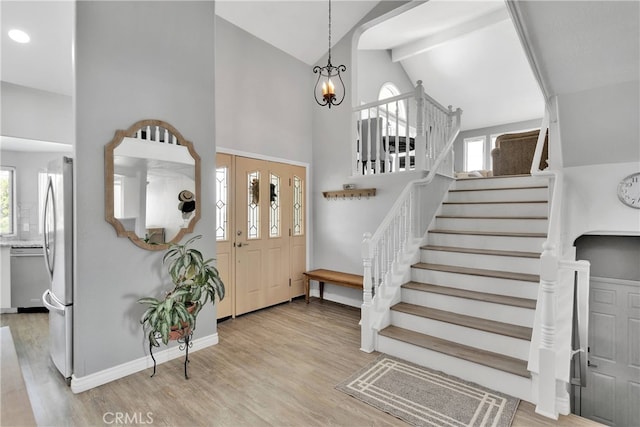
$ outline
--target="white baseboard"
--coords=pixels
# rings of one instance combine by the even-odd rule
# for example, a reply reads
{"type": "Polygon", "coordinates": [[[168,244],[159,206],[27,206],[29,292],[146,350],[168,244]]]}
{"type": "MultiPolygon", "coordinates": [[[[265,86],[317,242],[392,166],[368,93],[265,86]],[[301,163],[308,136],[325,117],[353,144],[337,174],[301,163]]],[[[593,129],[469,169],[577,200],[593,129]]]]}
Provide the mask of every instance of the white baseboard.
{"type": "MultiPolygon", "coordinates": [[[[71,389],[73,393],[80,393],[107,383],[149,368],[153,367],[153,361],[150,355],[149,355],[86,376],[80,377],[72,376],[71,383],[71,389]]],[[[159,366],[161,364],[173,359],[184,357],[184,351],[181,351],[178,346],[173,346],[153,354],[159,366]]],[[[194,352],[219,343],[218,333],[192,340],[193,346],[189,352],[194,352]]]]}

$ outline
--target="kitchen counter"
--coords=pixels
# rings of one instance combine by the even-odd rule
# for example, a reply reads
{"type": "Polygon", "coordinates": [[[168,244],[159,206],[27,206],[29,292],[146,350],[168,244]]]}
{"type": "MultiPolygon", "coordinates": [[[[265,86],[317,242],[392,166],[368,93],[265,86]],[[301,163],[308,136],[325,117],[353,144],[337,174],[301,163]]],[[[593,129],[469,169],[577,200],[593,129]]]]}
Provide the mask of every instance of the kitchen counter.
{"type": "Polygon", "coordinates": [[[0,247],[43,247],[43,240],[18,240],[2,239],[0,242],[0,247]]]}

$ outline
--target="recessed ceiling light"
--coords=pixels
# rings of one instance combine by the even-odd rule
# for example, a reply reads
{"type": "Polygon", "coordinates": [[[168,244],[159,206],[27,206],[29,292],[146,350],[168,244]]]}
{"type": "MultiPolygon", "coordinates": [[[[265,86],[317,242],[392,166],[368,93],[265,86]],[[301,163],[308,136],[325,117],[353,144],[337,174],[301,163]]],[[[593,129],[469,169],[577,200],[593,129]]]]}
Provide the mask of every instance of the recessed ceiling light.
{"type": "Polygon", "coordinates": [[[28,43],[30,40],[30,36],[25,32],[21,30],[17,29],[13,29],[8,32],[9,37],[13,40],[19,43],[28,43]]]}

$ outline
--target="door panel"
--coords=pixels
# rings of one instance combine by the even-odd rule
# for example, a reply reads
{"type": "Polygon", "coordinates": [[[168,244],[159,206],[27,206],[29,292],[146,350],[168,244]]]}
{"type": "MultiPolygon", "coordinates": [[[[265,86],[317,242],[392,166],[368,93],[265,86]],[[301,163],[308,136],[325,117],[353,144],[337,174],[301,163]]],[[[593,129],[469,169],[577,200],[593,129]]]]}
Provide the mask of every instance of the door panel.
{"type": "Polygon", "coordinates": [[[225,298],[221,301],[217,301],[217,318],[219,319],[233,315],[234,299],[235,288],[234,283],[234,267],[232,254],[233,226],[233,207],[231,194],[233,194],[231,187],[232,181],[231,173],[232,167],[232,155],[217,153],[216,158],[216,265],[222,280],[225,285],[225,298]]]}
{"type": "Polygon", "coordinates": [[[306,270],[306,195],[306,168],[299,166],[290,166],[290,172],[291,204],[289,208],[291,215],[290,229],[289,233],[291,237],[291,273],[290,271],[291,282],[290,297],[293,298],[304,294],[304,279],[303,274],[306,270]]]}
{"type": "Polygon", "coordinates": [[[613,426],[630,426],[640,420],[640,362],[640,304],[636,304],[640,295],[640,283],[626,280],[592,278],[590,285],[589,354],[589,365],[587,375],[587,387],[583,389],[582,416],[613,426]]]}
{"type": "Polygon", "coordinates": [[[263,178],[268,175],[263,161],[241,157],[236,157],[235,181],[236,185],[235,204],[236,208],[235,217],[236,230],[235,234],[236,278],[236,298],[235,311],[237,316],[263,307],[266,301],[265,279],[266,253],[266,241],[264,237],[265,220],[264,222],[265,196],[268,182],[263,178]]]}
{"type": "Polygon", "coordinates": [[[288,233],[290,217],[287,207],[291,204],[291,196],[288,185],[288,165],[274,162],[267,162],[269,174],[269,198],[267,202],[268,216],[268,235],[267,239],[268,255],[268,262],[267,305],[273,305],[289,300],[290,240],[288,233]]]}

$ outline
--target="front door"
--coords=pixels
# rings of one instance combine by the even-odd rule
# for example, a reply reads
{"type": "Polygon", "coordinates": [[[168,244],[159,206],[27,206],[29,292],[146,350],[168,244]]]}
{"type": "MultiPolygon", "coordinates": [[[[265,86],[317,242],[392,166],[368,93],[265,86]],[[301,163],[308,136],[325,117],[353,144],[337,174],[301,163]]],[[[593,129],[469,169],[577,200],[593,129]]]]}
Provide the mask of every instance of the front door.
{"type": "MultiPolygon", "coordinates": [[[[241,314],[290,300],[294,296],[302,294],[301,278],[305,263],[300,261],[305,259],[303,224],[296,222],[296,206],[303,210],[297,212],[300,217],[304,216],[304,197],[294,189],[295,175],[300,176],[304,168],[280,163],[237,156],[235,162],[235,310],[236,316],[241,314]],[[296,232],[295,224],[299,226],[296,232]]],[[[304,181],[300,181],[297,189],[304,188],[304,181]]]]}
{"type": "Polygon", "coordinates": [[[626,280],[591,278],[590,284],[589,319],[589,364],[587,375],[587,387],[582,390],[582,416],[612,426],[637,426],[640,421],[640,282],[626,280]]]}

